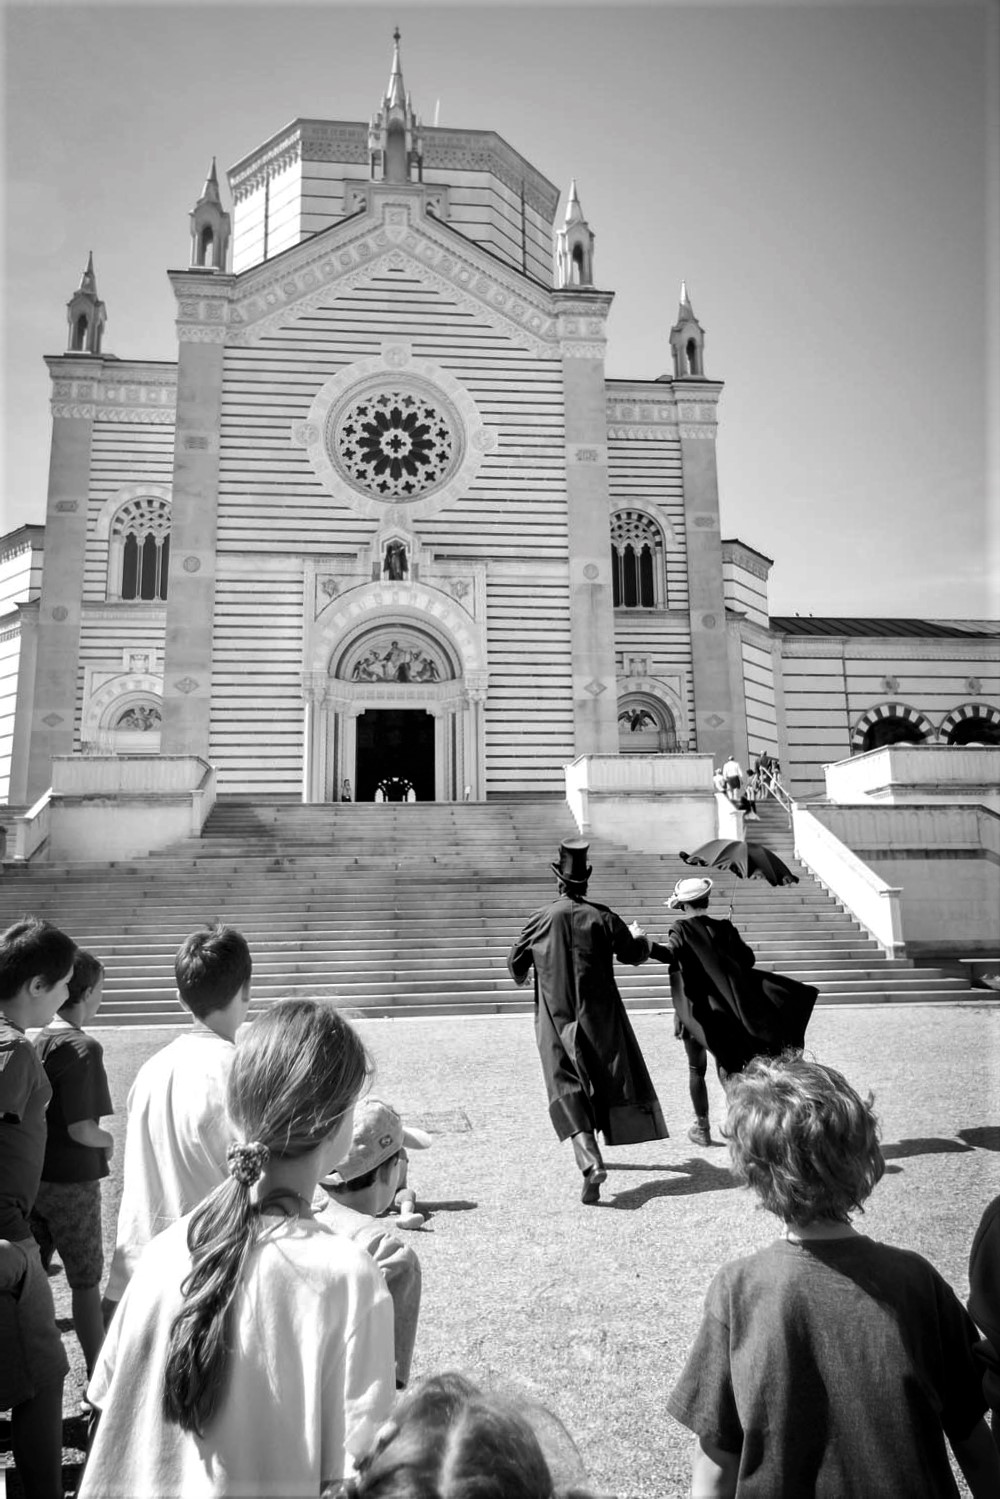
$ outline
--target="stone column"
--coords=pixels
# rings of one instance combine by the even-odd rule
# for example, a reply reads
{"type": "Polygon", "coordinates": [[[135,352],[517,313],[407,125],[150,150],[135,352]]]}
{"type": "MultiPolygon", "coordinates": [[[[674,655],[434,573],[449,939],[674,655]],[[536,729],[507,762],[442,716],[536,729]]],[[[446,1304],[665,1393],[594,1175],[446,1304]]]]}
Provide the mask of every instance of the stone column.
{"type": "Polygon", "coordinates": [[[178,351],[176,426],[172,497],[171,550],[164,651],[162,752],[166,754],[196,754],[208,759],[211,711],[211,678],[216,565],[219,447],[227,305],[234,278],[204,271],[169,273],[178,301],[178,351]]]}
{"type": "Polygon", "coordinates": [[[29,805],[27,792],[29,772],[39,613],[39,598],[18,605],[20,634],[17,664],[17,685],[8,794],[8,805],[13,806],[29,805]]]}
{"type": "Polygon", "coordinates": [[[735,727],[728,658],[716,459],[717,405],[722,383],[689,379],[674,384],[677,402],[684,496],[696,744],[699,752],[712,754],[718,763],[735,747],[735,727]]]}
{"type": "Polygon", "coordinates": [[[45,530],[45,548],[37,631],[30,747],[23,799],[30,804],[51,785],[51,757],[74,752],[80,633],[92,438],[96,400],[103,361],[93,356],[70,355],[46,359],[53,381],[53,423],[45,530]]]}
{"type": "Polygon", "coordinates": [[[562,356],[565,411],[566,473],[574,743],[577,755],[618,752],[617,703],[614,637],[613,594],[610,560],[610,527],[605,376],[606,320],[613,294],[586,289],[553,293],[562,356]]]}

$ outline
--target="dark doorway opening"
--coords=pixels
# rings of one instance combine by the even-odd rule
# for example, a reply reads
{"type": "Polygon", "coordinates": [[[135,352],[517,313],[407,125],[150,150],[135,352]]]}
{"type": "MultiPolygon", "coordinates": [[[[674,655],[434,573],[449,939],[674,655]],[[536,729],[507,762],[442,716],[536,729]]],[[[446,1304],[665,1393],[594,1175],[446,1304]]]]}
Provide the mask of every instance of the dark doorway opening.
{"type": "Polygon", "coordinates": [[[862,747],[863,752],[896,744],[924,744],[926,734],[912,721],[894,716],[880,719],[869,727],[865,734],[862,747]]]}
{"type": "Polygon", "coordinates": [[[435,794],[434,721],[432,714],[416,709],[366,710],[357,717],[356,773],[358,801],[373,801],[381,789],[380,800],[401,801],[409,799],[433,802],[435,794]],[[412,787],[413,797],[408,796],[412,787]]]}

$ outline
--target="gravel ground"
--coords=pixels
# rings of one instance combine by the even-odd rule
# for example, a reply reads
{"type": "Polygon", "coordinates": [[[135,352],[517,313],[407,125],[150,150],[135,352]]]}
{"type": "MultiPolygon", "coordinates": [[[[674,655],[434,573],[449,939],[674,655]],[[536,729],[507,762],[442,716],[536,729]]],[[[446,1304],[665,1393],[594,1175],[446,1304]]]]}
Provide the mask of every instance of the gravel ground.
{"type": "MultiPolygon", "coordinates": [[[[664,1404],[694,1335],[708,1282],[720,1263],[775,1238],[775,1226],[731,1180],[725,1149],[691,1146],[684,1055],[665,1013],[632,1016],[673,1136],[668,1141],[608,1151],[609,1178],[599,1208],[581,1206],[570,1146],[559,1146],[551,1129],[529,1016],[358,1022],[379,1064],[376,1091],[435,1136],[432,1150],[411,1156],[410,1179],[429,1221],[412,1239],[424,1268],[424,1297],[413,1375],[457,1367],[482,1382],[522,1392],[551,1406],[574,1437],[594,1485],[623,1499],[674,1499],[687,1493],[691,1436],[664,1414],[664,1404]]],[[[947,1006],[820,1008],[810,1026],[810,1049],[818,1058],[842,1069],[859,1090],[874,1090],[888,1169],[860,1226],[874,1237],[924,1253],[965,1299],[968,1250],[984,1206],[1000,1189],[1000,1007],[988,1003],[947,1006]]],[[[105,1191],[106,1244],[110,1253],[120,1186],[120,1146],[128,1085],[141,1061],[175,1033],[149,1029],[101,1032],[113,1096],[122,1112],[112,1124],[120,1143],[105,1191]]],[[[66,1386],[65,1415],[77,1415],[84,1371],[69,1320],[69,1296],[61,1272],[51,1282],[74,1368],[66,1386]]],[[[723,1093],[712,1078],[713,1123],[721,1119],[723,1093]]]]}

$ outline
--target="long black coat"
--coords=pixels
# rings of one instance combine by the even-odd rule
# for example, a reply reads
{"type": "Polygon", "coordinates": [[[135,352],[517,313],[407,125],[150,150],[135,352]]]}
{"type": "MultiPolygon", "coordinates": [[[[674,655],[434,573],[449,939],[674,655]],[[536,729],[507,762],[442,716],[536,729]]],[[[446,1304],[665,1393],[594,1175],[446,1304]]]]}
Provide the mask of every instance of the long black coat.
{"type": "Polygon", "coordinates": [[[786,1047],[801,1047],[818,992],[815,988],[785,976],[755,969],[755,955],[731,922],[697,914],[677,920],[664,944],[652,943],[651,956],[660,962],[669,963],[672,999],[679,1025],[709,1050],[727,1073],[742,1070],[755,1055],[776,1055],[786,1047]]]}
{"type": "Polygon", "coordinates": [[[668,1133],[650,1077],[613,977],[614,958],[636,967],[648,957],[649,939],[633,937],[625,923],[609,908],[565,894],[532,915],[508,955],[508,970],[520,986],[534,966],[535,1028],[552,1123],[561,1141],[578,1132],[600,1130],[609,1146],[667,1137],[668,1133]]]}

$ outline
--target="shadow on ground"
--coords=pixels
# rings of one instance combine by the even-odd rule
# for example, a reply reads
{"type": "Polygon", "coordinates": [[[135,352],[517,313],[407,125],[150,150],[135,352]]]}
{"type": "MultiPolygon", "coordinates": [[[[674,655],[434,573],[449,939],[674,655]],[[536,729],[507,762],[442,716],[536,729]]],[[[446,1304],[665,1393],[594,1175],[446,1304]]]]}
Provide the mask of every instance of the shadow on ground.
{"type": "Polygon", "coordinates": [[[687,1195],[704,1192],[737,1189],[740,1184],[732,1173],[724,1167],[715,1166],[699,1159],[693,1159],[686,1163],[675,1163],[668,1167],[645,1168],[632,1166],[624,1167],[609,1167],[609,1170],[647,1170],[668,1171],[671,1179],[646,1182],[639,1186],[618,1192],[606,1205],[617,1209],[636,1210],[655,1198],[687,1195]]]}
{"type": "MultiPolygon", "coordinates": [[[[973,1143],[966,1143],[962,1140],[928,1137],[924,1138],[906,1138],[894,1143],[882,1144],[882,1153],[886,1161],[924,1155],[954,1153],[967,1153],[974,1148],[973,1143]]],[[[1000,1148],[1000,1138],[997,1144],[994,1148],[1000,1148]]]]}
{"type": "Polygon", "coordinates": [[[958,1130],[959,1139],[964,1141],[971,1147],[988,1150],[1000,1151],[1000,1126],[984,1126],[958,1130]]]}

